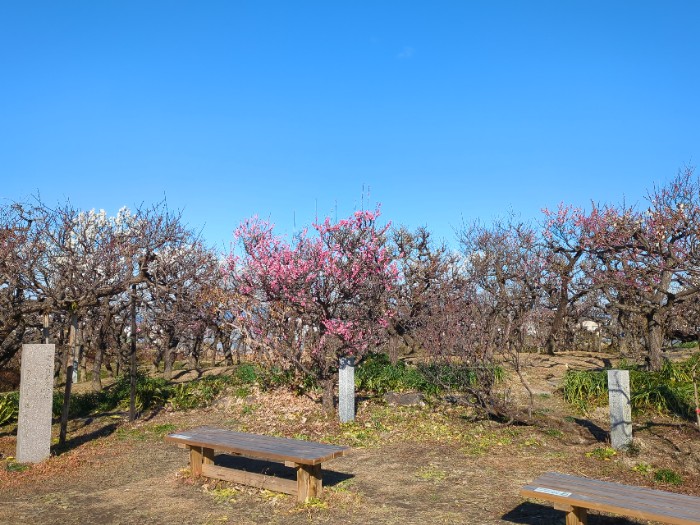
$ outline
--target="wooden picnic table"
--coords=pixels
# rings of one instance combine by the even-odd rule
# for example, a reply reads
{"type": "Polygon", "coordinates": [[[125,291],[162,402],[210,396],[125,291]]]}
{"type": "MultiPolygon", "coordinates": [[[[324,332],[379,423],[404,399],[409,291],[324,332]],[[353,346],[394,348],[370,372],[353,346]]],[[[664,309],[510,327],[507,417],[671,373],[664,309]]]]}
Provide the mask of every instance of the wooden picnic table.
{"type": "Polygon", "coordinates": [[[301,503],[312,497],[319,497],[322,491],[322,463],[344,455],[349,448],[302,440],[246,433],[204,426],[166,436],[165,441],[175,443],[190,450],[190,467],[192,475],[209,477],[295,495],[301,503]],[[296,481],[252,472],[243,471],[215,464],[215,450],[227,454],[279,462],[296,469],[296,481]]]}
{"type": "Polygon", "coordinates": [[[647,488],[633,486],[550,472],[539,477],[520,490],[522,496],[553,502],[556,509],[566,511],[566,525],[585,525],[587,521],[587,510],[597,510],[630,517],[678,525],[700,525],[700,497],[685,495],[647,488]]]}

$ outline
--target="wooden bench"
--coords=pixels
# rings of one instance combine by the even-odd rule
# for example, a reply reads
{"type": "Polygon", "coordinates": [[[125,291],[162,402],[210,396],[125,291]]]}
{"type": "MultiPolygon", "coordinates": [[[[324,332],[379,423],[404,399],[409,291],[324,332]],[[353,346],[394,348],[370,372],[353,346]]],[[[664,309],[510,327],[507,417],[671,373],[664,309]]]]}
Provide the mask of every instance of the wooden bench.
{"type": "Polygon", "coordinates": [[[344,455],[349,448],[293,439],[273,437],[232,431],[210,427],[199,427],[188,431],[170,434],[164,439],[190,450],[190,468],[193,476],[204,476],[267,489],[297,496],[298,501],[304,502],[313,497],[319,497],[322,490],[321,463],[344,455]],[[229,454],[283,463],[288,467],[296,468],[296,481],[252,472],[243,471],[214,464],[214,450],[229,454]]]}
{"type": "Polygon", "coordinates": [[[521,489],[520,495],[553,502],[556,509],[566,511],[566,525],[585,525],[587,521],[587,509],[608,512],[629,517],[681,525],[700,524],[700,498],[696,497],[646,488],[637,487],[550,472],[543,475],[521,489]]]}

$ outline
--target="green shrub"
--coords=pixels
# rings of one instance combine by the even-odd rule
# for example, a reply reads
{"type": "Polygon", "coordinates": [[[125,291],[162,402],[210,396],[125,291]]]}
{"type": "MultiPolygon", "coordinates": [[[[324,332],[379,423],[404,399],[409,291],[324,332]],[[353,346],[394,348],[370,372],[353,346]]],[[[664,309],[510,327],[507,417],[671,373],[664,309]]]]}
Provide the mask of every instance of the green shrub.
{"type": "Polygon", "coordinates": [[[254,365],[249,363],[245,363],[240,365],[234,370],[233,375],[234,379],[238,382],[244,384],[254,384],[258,379],[258,371],[254,365]]]}
{"type": "MultiPolygon", "coordinates": [[[[420,364],[414,367],[400,361],[393,365],[386,354],[369,354],[357,368],[355,378],[356,388],[380,395],[390,391],[401,391],[414,390],[433,395],[452,390],[463,390],[474,385],[478,382],[479,376],[473,368],[465,365],[446,363],[434,363],[420,364]]],[[[494,382],[500,381],[505,376],[502,367],[494,366],[486,371],[491,377],[494,382]]]]}
{"type": "MultiPolygon", "coordinates": [[[[167,380],[160,378],[152,378],[140,372],[137,376],[136,387],[136,408],[139,412],[151,408],[163,406],[167,401],[170,395],[172,389],[167,380]]],[[[123,375],[118,378],[117,382],[105,391],[105,395],[97,406],[101,409],[108,410],[119,407],[124,408],[129,407],[131,383],[129,375],[123,375]]]]}
{"type": "Polygon", "coordinates": [[[378,395],[391,391],[426,390],[427,384],[424,376],[417,368],[407,366],[403,361],[392,364],[386,354],[371,354],[365,358],[357,368],[355,376],[355,384],[358,389],[373,392],[378,395]]]}
{"type": "Polygon", "coordinates": [[[633,468],[632,466],[632,470],[644,475],[651,473],[652,469],[652,466],[647,463],[643,462],[638,462],[633,468]]]}
{"type": "Polygon", "coordinates": [[[232,382],[230,378],[226,376],[208,376],[203,378],[186,383],[179,384],[172,388],[170,402],[174,409],[179,410],[205,407],[210,406],[219,394],[232,382]]]}
{"type": "Polygon", "coordinates": [[[15,422],[17,419],[19,411],[19,392],[8,392],[10,393],[0,394],[0,426],[15,422]]]}
{"type": "Polygon", "coordinates": [[[495,365],[488,367],[483,367],[478,370],[468,365],[449,363],[433,363],[429,364],[421,364],[417,367],[425,379],[427,385],[424,391],[427,393],[434,394],[445,391],[463,391],[475,387],[480,381],[487,381],[491,384],[496,384],[504,378],[504,371],[502,367],[495,365]]]}
{"type": "Polygon", "coordinates": [[[314,390],[318,388],[318,382],[316,378],[310,375],[301,373],[293,369],[286,369],[276,366],[257,368],[257,381],[261,389],[266,390],[270,390],[282,387],[290,387],[302,392],[314,390]]]}

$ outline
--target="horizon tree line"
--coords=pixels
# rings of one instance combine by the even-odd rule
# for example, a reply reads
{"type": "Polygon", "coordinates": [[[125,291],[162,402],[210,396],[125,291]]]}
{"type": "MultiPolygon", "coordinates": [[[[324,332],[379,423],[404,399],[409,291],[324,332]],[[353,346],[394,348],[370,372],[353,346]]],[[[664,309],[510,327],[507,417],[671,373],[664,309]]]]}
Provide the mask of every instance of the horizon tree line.
{"type": "Polygon", "coordinates": [[[102,369],[117,375],[127,370],[132,342],[137,342],[140,359],[171,378],[177,353],[185,355],[196,368],[206,351],[232,365],[234,357],[260,360],[317,380],[324,388],[324,406],[330,406],[339,357],[353,355],[358,363],[370,352],[386,352],[394,359],[414,355],[433,362],[461,362],[478,371],[480,387],[469,393],[470,402],[488,410],[500,404],[493,392],[493,364],[507,360],[520,376],[522,359],[526,352],[554,353],[581,345],[606,346],[657,370],[663,365],[663,348],[672,340],[697,340],[700,287],[700,184],[692,168],[685,168],[666,184],[649,190],[643,206],[592,203],[588,211],[561,203],[557,210],[544,210],[539,221],[525,221],[511,214],[487,224],[477,221],[460,226],[455,250],[433,240],[427,227],[411,229],[380,222],[380,209],[357,212],[341,221],[325,219],[287,240],[275,234],[273,226],[256,218],[245,221],[235,230],[235,249],[223,258],[164,204],[121,210],[113,218],[102,212],[76,210],[69,202],[52,208],[39,200],[0,205],[0,368],[16,368],[20,344],[50,340],[57,344],[57,381],[75,361],[83,378],[91,374],[93,389],[100,390],[102,369]]]}

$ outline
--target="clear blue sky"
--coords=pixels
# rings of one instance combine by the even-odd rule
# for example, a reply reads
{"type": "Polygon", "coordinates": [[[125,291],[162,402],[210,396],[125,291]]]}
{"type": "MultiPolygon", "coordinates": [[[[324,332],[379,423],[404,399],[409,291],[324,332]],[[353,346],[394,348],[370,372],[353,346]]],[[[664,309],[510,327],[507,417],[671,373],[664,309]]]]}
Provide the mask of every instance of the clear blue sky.
{"type": "Polygon", "coordinates": [[[241,220],[254,214],[272,219],[282,232],[311,223],[315,214],[344,217],[362,205],[363,186],[365,207],[381,201],[385,219],[412,227],[423,225],[448,242],[463,219],[489,219],[513,209],[527,219],[562,201],[584,206],[589,202],[640,201],[646,189],[673,178],[679,168],[700,162],[700,2],[694,1],[345,1],[45,1],[25,1],[0,4],[0,199],[23,199],[38,190],[48,204],[67,199],[80,208],[102,208],[113,214],[120,207],[156,202],[166,196],[171,207],[183,209],[187,223],[202,230],[210,244],[224,247],[241,220]]]}

